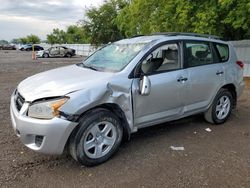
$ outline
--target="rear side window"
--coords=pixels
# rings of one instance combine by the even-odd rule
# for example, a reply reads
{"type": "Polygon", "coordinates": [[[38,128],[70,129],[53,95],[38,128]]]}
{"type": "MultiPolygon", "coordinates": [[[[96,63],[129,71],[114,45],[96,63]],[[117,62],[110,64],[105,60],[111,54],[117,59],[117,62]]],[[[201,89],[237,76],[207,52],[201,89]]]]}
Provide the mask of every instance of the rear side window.
{"type": "Polygon", "coordinates": [[[194,41],[190,42],[186,42],[185,44],[186,54],[186,59],[188,67],[198,66],[202,65],[211,64],[213,63],[212,52],[210,46],[208,42],[203,42],[194,41]]]}
{"type": "Polygon", "coordinates": [[[214,45],[216,50],[217,50],[220,61],[221,62],[223,62],[228,61],[229,57],[229,49],[228,45],[224,44],[215,43],[214,45]]]}

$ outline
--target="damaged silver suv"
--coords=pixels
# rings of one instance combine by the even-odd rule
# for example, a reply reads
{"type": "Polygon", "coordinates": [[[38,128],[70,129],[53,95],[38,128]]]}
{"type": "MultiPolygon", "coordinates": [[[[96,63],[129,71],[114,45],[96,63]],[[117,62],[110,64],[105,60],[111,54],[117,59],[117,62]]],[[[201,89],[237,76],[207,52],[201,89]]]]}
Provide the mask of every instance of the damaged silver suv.
{"type": "Polygon", "coordinates": [[[62,154],[66,147],[74,159],[87,166],[97,165],[109,159],[118,149],[122,139],[129,139],[130,135],[141,128],[185,117],[193,114],[202,113],[207,121],[214,124],[224,123],[229,117],[243,89],[243,63],[238,60],[234,49],[232,45],[219,39],[214,36],[185,33],[162,33],[148,36],[139,36],[122,40],[109,44],[98,50],[81,63],[52,70],[29,77],[20,83],[12,95],[10,109],[13,128],[23,144],[35,151],[47,154],[62,154]]]}

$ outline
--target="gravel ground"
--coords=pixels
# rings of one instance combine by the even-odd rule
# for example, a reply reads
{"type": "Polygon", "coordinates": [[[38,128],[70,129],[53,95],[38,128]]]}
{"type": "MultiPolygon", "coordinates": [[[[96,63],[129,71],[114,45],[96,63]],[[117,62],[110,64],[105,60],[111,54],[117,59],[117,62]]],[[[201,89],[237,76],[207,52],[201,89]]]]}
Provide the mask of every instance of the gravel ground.
{"type": "Polygon", "coordinates": [[[0,187],[61,187],[162,187],[243,187],[249,187],[250,183],[250,149],[249,145],[250,137],[250,115],[250,81],[246,81],[246,87],[243,94],[239,100],[237,108],[233,113],[231,117],[225,124],[218,126],[214,126],[206,123],[201,115],[194,116],[148,128],[140,130],[132,136],[131,140],[123,144],[117,154],[109,161],[101,165],[90,168],[85,167],[76,162],[67,155],[57,156],[49,156],[38,154],[23,146],[12,130],[10,119],[9,108],[10,95],[19,82],[25,78],[39,72],[58,67],[79,62],[83,59],[82,57],[66,58],[41,59],[32,61],[30,52],[6,51],[0,51],[0,139],[0,187]],[[182,146],[186,149],[183,151],[172,151],[169,146],[182,146]],[[205,128],[210,128],[212,132],[207,132],[205,128]]]}

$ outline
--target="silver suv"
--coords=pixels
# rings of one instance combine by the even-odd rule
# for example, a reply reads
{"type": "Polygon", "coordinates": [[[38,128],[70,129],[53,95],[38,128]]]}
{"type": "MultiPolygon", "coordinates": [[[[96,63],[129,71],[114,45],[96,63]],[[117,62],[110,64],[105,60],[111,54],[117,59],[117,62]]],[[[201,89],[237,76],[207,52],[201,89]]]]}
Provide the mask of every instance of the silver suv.
{"type": "Polygon", "coordinates": [[[109,44],[98,50],[81,63],[52,70],[35,75],[26,79],[20,83],[11,98],[11,118],[14,130],[24,144],[31,149],[46,154],[62,154],[65,148],[69,148],[70,153],[74,159],[87,166],[97,165],[107,160],[117,151],[122,139],[129,139],[130,135],[138,130],[138,129],[200,113],[204,113],[204,117],[209,123],[218,124],[224,123],[229,117],[232,110],[236,105],[237,98],[241,95],[243,88],[243,63],[238,60],[234,49],[232,45],[219,39],[214,36],[185,33],[163,33],[147,36],[139,36],[122,40],[109,44]]]}

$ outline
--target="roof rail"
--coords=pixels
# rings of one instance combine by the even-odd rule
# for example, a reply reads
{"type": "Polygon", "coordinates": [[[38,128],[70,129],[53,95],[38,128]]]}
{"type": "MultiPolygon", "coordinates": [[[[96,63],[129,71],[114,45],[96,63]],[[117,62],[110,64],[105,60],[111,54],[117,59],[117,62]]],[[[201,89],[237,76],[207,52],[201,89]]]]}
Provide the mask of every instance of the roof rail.
{"type": "Polygon", "coordinates": [[[194,33],[182,32],[161,32],[157,33],[153,33],[152,35],[161,35],[172,36],[176,36],[180,35],[189,36],[202,37],[216,39],[223,39],[220,37],[215,35],[203,34],[194,33]]]}
{"type": "Polygon", "coordinates": [[[143,36],[145,35],[139,34],[137,35],[132,36],[129,38],[134,38],[143,36]]]}

